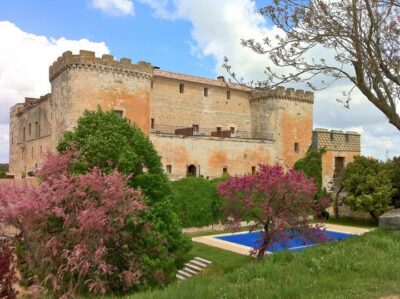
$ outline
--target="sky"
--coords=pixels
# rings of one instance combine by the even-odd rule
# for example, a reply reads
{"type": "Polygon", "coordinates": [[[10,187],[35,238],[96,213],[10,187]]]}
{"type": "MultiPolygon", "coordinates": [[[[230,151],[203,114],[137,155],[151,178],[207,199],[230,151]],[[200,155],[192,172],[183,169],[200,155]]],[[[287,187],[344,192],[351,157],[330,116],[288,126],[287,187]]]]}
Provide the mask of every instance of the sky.
{"type": "MultiPolygon", "coordinates": [[[[96,51],[97,57],[109,52],[118,59],[123,57],[130,58],[134,61],[146,61],[165,70],[213,78],[226,73],[221,66],[224,56],[228,57],[235,72],[247,81],[263,79],[265,66],[274,67],[266,55],[259,55],[240,45],[241,38],[253,38],[261,41],[265,36],[273,37],[281,32],[268,20],[263,18],[257,11],[269,1],[234,0],[55,0],[0,0],[0,162],[8,162],[9,140],[9,110],[12,105],[23,101],[25,97],[38,97],[49,92],[48,67],[65,51],[70,50],[76,54],[81,49],[96,51]]],[[[398,130],[389,124],[386,117],[355,89],[349,110],[335,100],[342,97],[342,93],[352,87],[348,81],[342,80],[322,91],[315,92],[314,117],[314,128],[322,128],[357,131],[362,134],[362,154],[384,160],[393,156],[400,155],[400,140],[398,130]]],[[[327,55],[326,51],[317,48],[309,56],[316,59],[327,55]]],[[[297,84],[290,87],[308,89],[305,84],[297,84]]]]}

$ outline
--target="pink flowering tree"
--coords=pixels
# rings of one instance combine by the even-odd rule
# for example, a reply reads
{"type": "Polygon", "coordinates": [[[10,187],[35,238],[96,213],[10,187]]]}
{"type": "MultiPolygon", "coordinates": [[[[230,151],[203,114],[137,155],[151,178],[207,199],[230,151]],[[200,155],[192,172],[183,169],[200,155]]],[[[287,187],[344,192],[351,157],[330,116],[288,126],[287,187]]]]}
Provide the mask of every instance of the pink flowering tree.
{"type": "Polygon", "coordinates": [[[147,208],[140,192],[132,188],[127,187],[128,177],[122,175],[117,171],[106,174],[95,168],[82,175],[71,175],[69,169],[78,155],[75,151],[61,154],[48,154],[47,161],[39,173],[41,180],[40,184],[19,186],[14,185],[2,186],[0,190],[0,222],[18,228],[19,234],[12,236],[3,236],[14,240],[16,245],[19,265],[23,265],[29,271],[20,271],[31,273],[34,279],[58,297],[76,296],[80,291],[104,294],[109,291],[123,292],[156,282],[161,285],[171,275],[165,267],[157,267],[158,258],[163,256],[165,250],[155,240],[159,237],[153,231],[151,222],[141,218],[147,208]]]}
{"type": "Polygon", "coordinates": [[[266,249],[275,243],[286,244],[290,238],[296,237],[306,242],[313,241],[322,242],[325,238],[319,226],[310,224],[310,216],[315,215],[323,208],[324,201],[316,202],[314,198],[317,188],[315,182],[300,172],[292,169],[285,169],[279,165],[272,166],[260,165],[258,172],[253,175],[234,177],[219,185],[219,192],[224,201],[224,210],[229,220],[228,225],[237,229],[241,220],[253,220],[256,224],[250,230],[262,227],[263,231],[262,239],[252,253],[260,259],[264,257],[266,249]]]}

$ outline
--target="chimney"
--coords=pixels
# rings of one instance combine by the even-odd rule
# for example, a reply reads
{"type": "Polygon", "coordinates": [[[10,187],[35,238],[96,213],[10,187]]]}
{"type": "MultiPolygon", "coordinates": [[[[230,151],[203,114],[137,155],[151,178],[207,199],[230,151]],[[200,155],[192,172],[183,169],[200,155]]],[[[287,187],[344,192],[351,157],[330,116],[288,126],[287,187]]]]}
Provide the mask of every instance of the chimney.
{"type": "Polygon", "coordinates": [[[218,76],[217,79],[218,81],[222,81],[225,82],[225,80],[224,76],[218,76]]]}

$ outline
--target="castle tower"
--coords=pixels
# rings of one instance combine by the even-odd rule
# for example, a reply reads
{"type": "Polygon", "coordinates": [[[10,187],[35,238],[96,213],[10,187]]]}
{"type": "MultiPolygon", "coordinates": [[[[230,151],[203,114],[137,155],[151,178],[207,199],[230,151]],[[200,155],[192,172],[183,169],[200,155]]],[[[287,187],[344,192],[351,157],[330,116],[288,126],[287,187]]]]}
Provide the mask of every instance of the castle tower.
{"type": "Polygon", "coordinates": [[[252,130],[253,138],[265,138],[272,137],[276,142],[276,162],[282,162],[291,167],[297,160],[305,155],[311,144],[311,140],[313,120],[313,108],[314,96],[312,92],[300,90],[295,90],[292,88],[277,87],[274,89],[259,89],[252,92],[250,98],[250,107],[252,130]]]}
{"type": "Polygon", "coordinates": [[[100,58],[96,57],[94,52],[81,50],[78,55],[74,55],[69,51],[63,53],[49,69],[49,78],[51,86],[52,134],[52,142],[54,146],[66,130],[72,130],[78,119],[85,110],[96,110],[99,105],[104,110],[113,109],[139,126],[147,135],[150,130],[150,98],[151,82],[153,75],[153,68],[148,62],[139,62],[133,65],[130,59],[125,58],[115,61],[112,55],[104,55],[100,58]]]}

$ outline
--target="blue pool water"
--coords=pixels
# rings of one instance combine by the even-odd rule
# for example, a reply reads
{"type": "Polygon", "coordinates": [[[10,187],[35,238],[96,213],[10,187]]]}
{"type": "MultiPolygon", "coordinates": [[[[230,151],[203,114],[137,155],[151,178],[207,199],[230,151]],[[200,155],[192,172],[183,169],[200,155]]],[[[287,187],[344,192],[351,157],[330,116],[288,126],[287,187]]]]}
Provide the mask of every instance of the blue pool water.
{"type": "MultiPolygon", "coordinates": [[[[259,246],[261,241],[262,236],[262,232],[253,232],[251,233],[244,233],[222,236],[214,237],[221,240],[222,240],[239,244],[247,246],[254,248],[259,246]]],[[[276,242],[270,246],[269,246],[267,250],[273,252],[278,252],[287,250],[292,251],[302,251],[306,246],[315,245],[315,243],[311,241],[305,241],[297,237],[292,237],[283,244],[276,242]]],[[[323,233],[327,236],[328,241],[343,240],[353,236],[352,234],[341,233],[337,232],[329,231],[325,230],[323,233]]]]}

